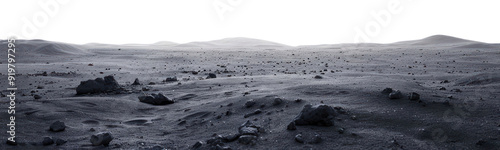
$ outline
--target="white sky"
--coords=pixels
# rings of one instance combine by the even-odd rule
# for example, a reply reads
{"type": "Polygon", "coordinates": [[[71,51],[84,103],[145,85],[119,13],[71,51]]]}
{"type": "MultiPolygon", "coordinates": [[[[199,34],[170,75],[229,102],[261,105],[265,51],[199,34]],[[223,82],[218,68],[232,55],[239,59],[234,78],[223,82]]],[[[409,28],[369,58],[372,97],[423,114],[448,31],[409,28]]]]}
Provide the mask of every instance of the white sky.
{"type": "Polygon", "coordinates": [[[437,34],[443,34],[468,39],[492,43],[500,43],[500,1],[496,0],[385,0],[134,0],[64,0],[68,2],[52,0],[9,0],[0,2],[0,36],[2,40],[13,33],[22,38],[41,39],[81,44],[94,42],[114,44],[137,43],[154,43],[160,41],[170,41],[180,43],[213,40],[230,37],[247,37],[267,40],[295,46],[300,45],[346,43],[354,43],[357,29],[367,34],[365,27],[370,26],[371,35],[367,35],[368,42],[387,43],[405,40],[418,39],[437,34]],[[388,5],[399,1],[398,13],[390,14],[391,19],[387,24],[378,21],[371,13],[389,12],[388,5]],[[224,20],[220,18],[213,4],[232,9],[222,13],[224,20]],[[52,2],[59,7],[50,6],[49,10],[57,11],[46,11],[38,2],[52,2]]]}

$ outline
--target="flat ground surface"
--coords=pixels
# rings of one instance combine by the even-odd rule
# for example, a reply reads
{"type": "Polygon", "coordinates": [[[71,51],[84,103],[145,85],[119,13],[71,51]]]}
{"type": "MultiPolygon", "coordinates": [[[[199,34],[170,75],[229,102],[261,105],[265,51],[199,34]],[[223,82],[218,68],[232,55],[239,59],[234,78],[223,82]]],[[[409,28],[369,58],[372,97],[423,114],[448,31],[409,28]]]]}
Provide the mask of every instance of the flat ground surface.
{"type": "MultiPolygon", "coordinates": [[[[499,48],[459,48],[447,46],[428,46],[352,45],[350,46],[302,47],[277,50],[261,48],[245,49],[202,49],[198,48],[150,49],[146,47],[112,48],[91,48],[82,53],[62,53],[55,51],[48,53],[18,52],[16,57],[17,83],[16,128],[19,146],[9,146],[5,144],[6,134],[2,134],[0,149],[141,149],[158,145],[170,149],[189,149],[196,141],[204,141],[216,135],[225,135],[238,132],[238,127],[248,119],[265,128],[265,132],[260,135],[256,145],[242,145],[236,141],[225,144],[234,149],[434,149],[499,149],[500,145],[500,52],[499,48]],[[322,104],[346,108],[348,113],[338,116],[333,127],[300,126],[294,131],[287,131],[286,127],[299,113],[305,104],[322,104]],[[102,77],[113,74],[115,79],[131,93],[125,94],[108,94],[76,95],[75,89],[81,81],[102,77]],[[155,106],[139,102],[137,97],[143,95],[142,88],[149,89],[146,94],[161,92],[177,101],[173,105],[155,106]],[[421,94],[421,101],[411,101],[407,98],[392,100],[380,92],[387,87],[400,90],[405,94],[415,92],[421,94]],[[115,138],[109,147],[89,145],[90,136],[99,132],[111,132],[115,138]],[[294,136],[301,132],[307,140],[318,133],[324,141],[317,144],[303,144],[295,142],[294,136]],[[69,142],[61,146],[40,146],[44,136],[64,139],[69,142]],[[55,133],[48,130],[50,124],[58,120],[63,121],[67,127],[65,131],[55,133]],[[276,106],[271,105],[274,97],[284,98],[286,103],[276,106]],[[250,108],[244,108],[245,101],[255,99],[258,104],[250,108]],[[244,119],[245,114],[260,109],[264,112],[244,119]],[[171,75],[178,78],[179,82],[162,82],[171,75]],[[130,85],[137,77],[143,85],[134,86],[130,85]],[[208,73],[216,73],[217,79],[206,79],[208,73]],[[35,100],[32,94],[38,94],[43,98],[35,100]],[[323,79],[314,79],[319,74],[323,79]],[[304,99],[296,104],[295,99],[304,99]],[[226,111],[231,111],[232,115],[226,115],[226,111]],[[344,133],[339,133],[340,128],[344,129],[344,133]],[[439,90],[442,86],[447,90],[439,90]]],[[[1,92],[7,96],[6,71],[2,71],[1,92]]],[[[9,104],[6,97],[2,97],[0,107],[6,110],[9,104]]],[[[1,112],[2,123],[7,123],[8,114],[1,112]]],[[[6,62],[2,61],[0,68],[7,68],[6,62]]],[[[1,125],[1,132],[7,131],[7,126],[1,125]]],[[[3,51],[1,57],[6,58],[3,51]]]]}

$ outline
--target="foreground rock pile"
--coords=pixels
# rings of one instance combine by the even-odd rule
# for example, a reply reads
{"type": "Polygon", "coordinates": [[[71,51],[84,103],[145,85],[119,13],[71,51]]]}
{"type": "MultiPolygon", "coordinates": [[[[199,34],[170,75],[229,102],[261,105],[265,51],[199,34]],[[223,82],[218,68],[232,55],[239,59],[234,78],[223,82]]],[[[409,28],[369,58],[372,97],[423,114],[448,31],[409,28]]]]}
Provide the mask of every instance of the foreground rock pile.
{"type": "Polygon", "coordinates": [[[330,106],[323,104],[313,106],[313,105],[309,104],[305,105],[303,109],[297,117],[293,120],[291,124],[295,124],[293,125],[289,125],[289,126],[292,130],[293,128],[294,125],[309,125],[326,126],[333,126],[334,124],[334,120],[337,115],[336,111],[330,106]]]}
{"type": "Polygon", "coordinates": [[[174,101],[168,98],[161,93],[157,93],[159,94],[153,94],[145,96],[139,96],[138,98],[140,101],[141,102],[150,104],[155,105],[162,105],[173,104],[174,102],[174,101]]]}
{"type": "Polygon", "coordinates": [[[232,148],[225,146],[224,142],[225,143],[227,143],[232,142],[237,140],[239,144],[248,145],[255,145],[258,139],[259,133],[261,133],[265,132],[263,128],[255,124],[248,120],[238,128],[238,133],[234,134],[230,134],[225,136],[219,135],[206,141],[207,142],[200,141],[196,142],[191,148],[195,150],[213,149],[222,150],[229,150],[232,148]]]}
{"type": "Polygon", "coordinates": [[[116,91],[120,89],[120,86],[113,76],[107,76],[103,78],[97,78],[94,80],[92,80],[82,81],[78,87],[76,89],[77,95],[86,94],[102,93],[106,93],[116,91]]]}

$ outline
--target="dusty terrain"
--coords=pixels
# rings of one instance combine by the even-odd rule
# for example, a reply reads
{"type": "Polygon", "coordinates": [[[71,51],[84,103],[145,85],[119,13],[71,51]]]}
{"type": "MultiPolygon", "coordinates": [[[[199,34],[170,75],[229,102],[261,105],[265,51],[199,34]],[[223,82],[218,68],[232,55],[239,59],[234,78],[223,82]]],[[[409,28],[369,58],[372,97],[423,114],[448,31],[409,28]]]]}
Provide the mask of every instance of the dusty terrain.
{"type": "MultiPolygon", "coordinates": [[[[387,44],[349,44],[304,46],[292,47],[275,43],[251,39],[238,38],[207,42],[180,44],[165,42],[149,45],[115,45],[97,44],[77,45],[39,40],[23,41],[18,39],[16,56],[17,82],[16,128],[17,146],[6,145],[7,126],[1,125],[2,137],[1,149],[147,149],[155,146],[168,149],[189,149],[198,141],[205,141],[217,135],[236,134],[240,125],[250,120],[264,129],[255,144],[244,145],[236,141],[223,144],[234,149],[500,149],[500,45],[470,41],[446,36],[433,36],[425,39],[387,44]],[[338,115],[332,127],[313,126],[297,126],[297,130],[289,131],[286,127],[299,113],[306,104],[322,104],[344,108],[348,113],[338,115]],[[76,88],[82,81],[112,75],[127,92],[76,95],[76,88]],[[156,106],[140,102],[138,96],[160,92],[175,100],[174,104],[156,106]],[[92,146],[89,140],[92,135],[100,132],[111,132],[114,138],[108,146],[92,146]],[[300,133],[308,140],[318,133],[323,140],[319,143],[298,143],[293,138],[300,133]],[[403,99],[390,99],[381,91],[386,88],[399,89],[404,95],[403,99]],[[47,136],[67,140],[66,144],[42,146],[43,138],[47,136]],[[56,121],[63,121],[67,127],[63,132],[49,132],[49,126],[56,121]],[[405,96],[411,92],[420,93],[420,101],[411,101],[405,96]],[[258,104],[249,108],[245,107],[245,103],[253,98],[258,104]],[[262,113],[245,118],[245,114],[252,112],[259,108],[262,113]],[[272,101],[276,97],[284,99],[283,103],[275,106],[272,101]],[[177,77],[179,81],[165,83],[166,77],[177,77]],[[218,78],[206,79],[208,73],[215,73],[218,78]],[[137,77],[143,85],[131,85],[137,77]],[[35,99],[33,95],[40,95],[41,99],[35,99]]],[[[5,69],[1,73],[0,89],[4,96],[8,94],[5,69]]],[[[6,41],[2,41],[0,57],[6,58],[6,41]]],[[[6,110],[9,104],[6,97],[2,96],[0,107],[6,110]]],[[[2,123],[8,123],[8,113],[1,112],[2,123]]],[[[3,58],[0,68],[8,68],[3,58]]]]}

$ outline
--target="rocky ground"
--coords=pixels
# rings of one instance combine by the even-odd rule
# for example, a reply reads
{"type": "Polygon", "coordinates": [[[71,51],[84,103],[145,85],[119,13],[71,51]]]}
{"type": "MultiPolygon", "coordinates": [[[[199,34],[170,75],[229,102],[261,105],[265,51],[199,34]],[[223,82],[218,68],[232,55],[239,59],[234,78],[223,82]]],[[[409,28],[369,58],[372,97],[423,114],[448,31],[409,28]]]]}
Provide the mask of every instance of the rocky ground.
{"type": "MultiPolygon", "coordinates": [[[[203,48],[183,47],[161,48],[109,46],[105,47],[83,46],[76,51],[58,51],[58,45],[42,49],[36,47],[44,41],[24,41],[25,45],[30,45],[37,53],[18,50],[16,65],[17,73],[16,143],[1,142],[0,149],[426,149],[499,149],[500,145],[500,59],[499,45],[478,43],[429,43],[429,39],[418,41],[389,44],[353,44],[289,47],[279,49],[258,47],[242,48],[203,48]]],[[[0,108],[8,108],[6,84],[1,81],[2,100],[0,108]]],[[[0,117],[7,123],[8,114],[3,112],[0,117]]],[[[1,67],[6,69],[6,62],[2,61],[1,67]]],[[[7,134],[0,135],[6,142],[7,134]]],[[[6,80],[5,70],[1,75],[6,80]]],[[[0,130],[8,131],[5,125],[0,130]]]]}

